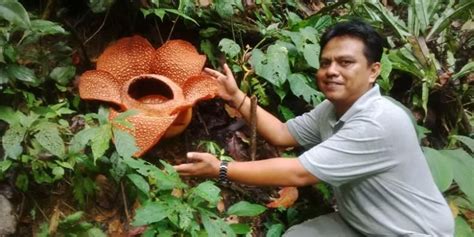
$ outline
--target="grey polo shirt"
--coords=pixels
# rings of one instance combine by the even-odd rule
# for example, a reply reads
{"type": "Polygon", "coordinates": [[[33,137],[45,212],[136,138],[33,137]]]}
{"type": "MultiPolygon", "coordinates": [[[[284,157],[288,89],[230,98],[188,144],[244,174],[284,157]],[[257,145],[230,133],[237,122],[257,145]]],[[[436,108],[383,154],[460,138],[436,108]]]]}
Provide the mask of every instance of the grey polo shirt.
{"type": "Polygon", "coordinates": [[[389,236],[400,235],[431,236],[452,236],[454,232],[454,222],[449,207],[434,182],[422,151],[419,145],[414,127],[406,112],[391,101],[381,96],[378,85],[376,85],[357,100],[347,112],[338,120],[332,103],[326,100],[311,111],[286,122],[289,130],[299,144],[309,149],[298,158],[303,166],[316,177],[332,185],[341,216],[352,226],[367,236],[389,236]]]}

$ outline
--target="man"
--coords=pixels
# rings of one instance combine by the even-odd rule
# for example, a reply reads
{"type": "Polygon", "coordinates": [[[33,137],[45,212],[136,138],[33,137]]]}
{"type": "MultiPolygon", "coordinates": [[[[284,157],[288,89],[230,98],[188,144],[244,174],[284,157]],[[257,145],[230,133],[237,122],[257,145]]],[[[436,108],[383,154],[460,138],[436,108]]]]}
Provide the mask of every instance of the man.
{"type": "MultiPolygon", "coordinates": [[[[338,212],[316,218],[292,227],[284,234],[287,236],[453,236],[454,225],[450,210],[442,195],[436,187],[417,139],[414,127],[409,117],[401,108],[382,96],[375,81],[380,72],[380,61],[382,53],[382,39],[371,26],[359,21],[336,24],[322,36],[321,43],[322,52],[320,57],[321,65],[317,73],[317,85],[327,98],[311,111],[284,123],[259,107],[257,111],[257,130],[268,141],[277,146],[304,146],[308,150],[296,159],[278,158],[247,162],[238,162],[222,163],[211,154],[191,152],[187,156],[192,163],[174,166],[181,175],[188,176],[217,177],[221,179],[253,185],[294,186],[312,185],[321,180],[327,182],[333,187],[338,207],[338,212]]],[[[206,69],[226,90],[219,96],[230,101],[248,120],[249,116],[250,100],[238,88],[229,67],[224,65],[225,75],[215,70],[206,69]]]]}

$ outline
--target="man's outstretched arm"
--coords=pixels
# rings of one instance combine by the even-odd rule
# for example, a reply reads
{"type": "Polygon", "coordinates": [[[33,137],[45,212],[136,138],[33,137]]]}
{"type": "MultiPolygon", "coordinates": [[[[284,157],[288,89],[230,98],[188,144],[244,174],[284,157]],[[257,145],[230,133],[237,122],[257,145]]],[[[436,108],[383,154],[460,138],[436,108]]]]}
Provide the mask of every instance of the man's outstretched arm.
{"type": "MultiPolygon", "coordinates": [[[[302,186],[311,185],[317,183],[318,179],[306,170],[297,158],[273,158],[264,160],[243,162],[229,162],[227,173],[229,180],[249,185],[264,186],[302,186]]],[[[219,168],[221,161],[211,154],[205,153],[189,152],[188,159],[191,163],[174,166],[178,173],[183,176],[192,176],[216,178],[219,176],[219,168]]]]}
{"type": "MultiPolygon", "coordinates": [[[[257,132],[267,141],[273,145],[285,147],[296,146],[299,144],[290,133],[286,124],[282,122],[277,118],[257,105],[256,115],[257,121],[257,132]]],[[[222,89],[219,93],[219,96],[225,100],[229,101],[234,108],[238,109],[246,121],[250,121],[250,113],[251,101],[238,87],[231,71],[227,64],[224,64],[224,74],[218,71],[208,68],[204,70],[214,77],[222,87],[222,89]]]]}

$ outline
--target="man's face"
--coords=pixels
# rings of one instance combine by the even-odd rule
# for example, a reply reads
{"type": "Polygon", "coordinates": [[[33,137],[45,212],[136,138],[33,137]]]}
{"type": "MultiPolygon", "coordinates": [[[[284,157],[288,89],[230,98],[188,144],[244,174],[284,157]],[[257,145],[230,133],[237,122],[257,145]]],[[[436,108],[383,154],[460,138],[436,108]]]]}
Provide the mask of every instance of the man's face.
{"type": "Polygon", "coordinates": [[[343,36],[339,36],[331,39],[325,46],[322,51],[320,68],[317,73],[317,81],[319,88],[331,102],[335,105],[338,115],[342,115],[356,100],[371,88],[379,73],[381,64],[377,62],[369,65],[367,60],[363,53],[364,45],[362,41],[357,38],[343,36]]]}

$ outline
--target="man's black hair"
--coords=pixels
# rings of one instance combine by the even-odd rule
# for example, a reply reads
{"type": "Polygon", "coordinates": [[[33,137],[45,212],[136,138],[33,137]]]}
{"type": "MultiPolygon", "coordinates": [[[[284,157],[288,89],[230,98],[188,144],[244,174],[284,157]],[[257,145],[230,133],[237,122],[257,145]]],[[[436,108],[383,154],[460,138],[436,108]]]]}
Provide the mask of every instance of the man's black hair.
{"type": "Polygon", "coordinates": [[[383,51],[383,39],[374,28],[369,25],[361,20],[356,19],[350,21],[336,24],[327,30],[322,36],[320,41],[321,49],[323,49],[328,42],[333,38],[342,36],[353,37],[360,39],[364,45],[364,49],[363,51],[369,65],[375,62],[380,62],[383,51]]]}

